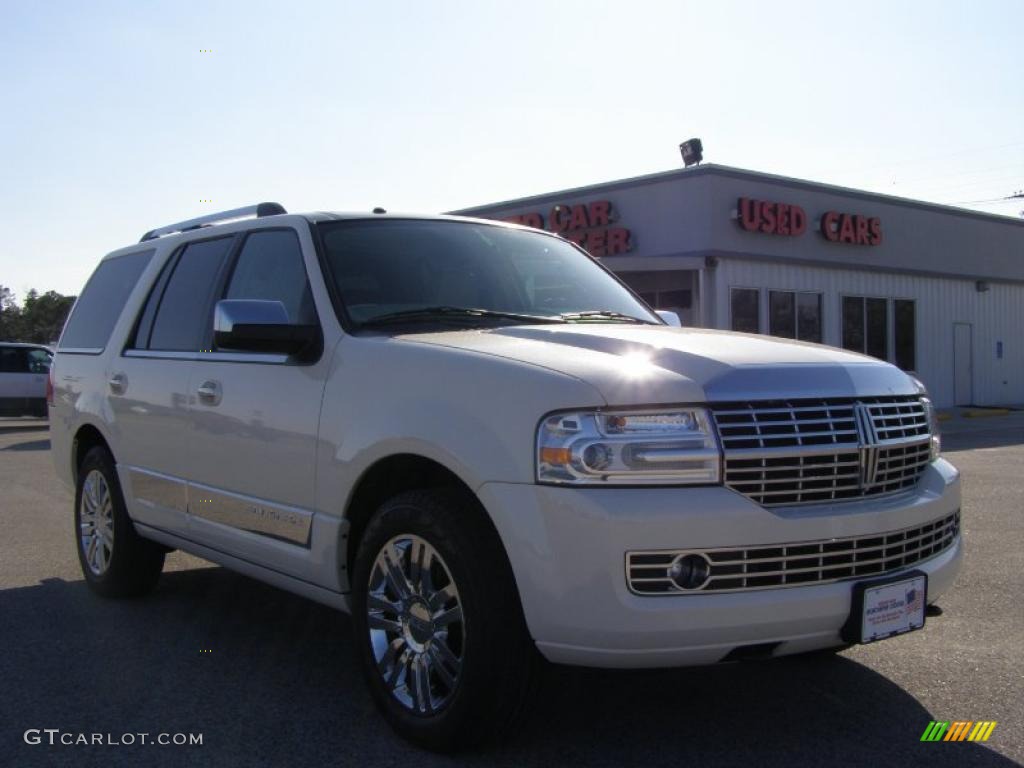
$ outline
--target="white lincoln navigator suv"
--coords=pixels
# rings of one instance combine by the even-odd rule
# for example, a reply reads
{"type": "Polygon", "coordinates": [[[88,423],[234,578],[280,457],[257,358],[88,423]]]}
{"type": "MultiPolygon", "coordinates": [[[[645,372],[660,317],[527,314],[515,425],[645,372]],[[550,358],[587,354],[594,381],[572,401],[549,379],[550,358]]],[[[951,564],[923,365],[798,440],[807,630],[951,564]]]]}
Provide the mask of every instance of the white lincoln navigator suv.
{"type": "Polygon", "coordinates": [[[932,404],[921,383],[883,361],[824,346],[753,335],[674,327],[580,248],[553,234],[495,222],[440,216],[289,214],[278,204],[266,203],[157,229],[103,259],[72,309],[50,372],[52,451],[59,477],[75,489],[74,530],[84,577],[101,596],[135,596],[155,588],[167,552],[177,548],[352,614],[358,658],[376,702],[396,731],[427,748],[448,749],[501,737],[514,727],[544,658],[559,663],[613,667],[680,666],[790,654],[874,641],[922,628],[928,606],[952,586],[961,558],[959,476],[942,457],[932,404]]]}

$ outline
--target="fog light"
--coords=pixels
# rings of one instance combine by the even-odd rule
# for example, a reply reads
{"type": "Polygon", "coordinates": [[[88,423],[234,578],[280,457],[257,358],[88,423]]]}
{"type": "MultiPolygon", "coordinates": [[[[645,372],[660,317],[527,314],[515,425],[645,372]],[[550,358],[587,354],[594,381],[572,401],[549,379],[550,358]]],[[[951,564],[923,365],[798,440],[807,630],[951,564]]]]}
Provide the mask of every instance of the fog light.
{"type": "Polygon", "coordinates": [[[705,556],[697,554],[690,554],[681,556],[675,560],[668,570],[668,577],[681,589],[688,590],[699,589],[706,584],[710,576],[710,564],[705,556]]]}

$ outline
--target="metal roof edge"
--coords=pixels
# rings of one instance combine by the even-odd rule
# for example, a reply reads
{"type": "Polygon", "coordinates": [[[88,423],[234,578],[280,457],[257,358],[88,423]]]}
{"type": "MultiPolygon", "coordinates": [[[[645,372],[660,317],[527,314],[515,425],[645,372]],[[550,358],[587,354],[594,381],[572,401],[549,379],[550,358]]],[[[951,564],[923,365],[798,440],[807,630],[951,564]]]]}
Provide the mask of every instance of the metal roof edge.
{"type": "Polygon", "coordinates": [[[978,219],[989,222],[1024,227],[1024,220],[1001,214],[977,211],[947,204],[935,203],[837,185],[713,163],[709,163],[689,168],[676,169],[555,191],[455,210],[451,213],[466,215],[496,208],[524,205],[560,196],[582,196],[593,192],[651,184],[678,178],[685,179],[708,175],[759,181],[792,188],[821,192],[940,213],[978,219]]]}

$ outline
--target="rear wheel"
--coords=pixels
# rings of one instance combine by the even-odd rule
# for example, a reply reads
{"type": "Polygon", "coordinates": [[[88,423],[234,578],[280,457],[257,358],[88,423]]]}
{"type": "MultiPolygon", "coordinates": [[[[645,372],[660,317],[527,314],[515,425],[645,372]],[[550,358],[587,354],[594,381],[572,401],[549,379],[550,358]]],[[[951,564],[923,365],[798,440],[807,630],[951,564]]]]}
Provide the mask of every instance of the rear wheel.
{"type": "Polygon", "coordinates": [[[164,550],[158,545],[139,536],[128,516],[113,460],[109,452],[104,447],[94,447],[88,452],[79,469],[75,505],[75,528],[80,564],[87,583],[97,593],[107,597],[134,597],[149,593],[158,583],[164,561],[164,550]]]}
{"type": "Polygon", "coordinates": [[[384,504],[371,521],[360,544],[355,567],[352,605],[360,662],[374,698],[387,720],[398,733],[416,744],[439,751],[451,751],[503,739],[515,729],[537,676],[539,657],[527,632],[511,571],[499,539],[472,500],[457,492],[431,490],[403,493],[384,504]]]}

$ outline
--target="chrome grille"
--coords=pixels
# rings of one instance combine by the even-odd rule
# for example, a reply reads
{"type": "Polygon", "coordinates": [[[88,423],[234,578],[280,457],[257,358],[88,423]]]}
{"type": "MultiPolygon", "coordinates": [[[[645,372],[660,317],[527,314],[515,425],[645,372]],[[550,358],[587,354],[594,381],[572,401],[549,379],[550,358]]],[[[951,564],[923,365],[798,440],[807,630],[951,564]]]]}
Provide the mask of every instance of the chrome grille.
{"type": "Polygon", "coordinates": [[[722,403],[713,405],[713,413],[724,454],[724,484],[766,506],[831,502],[900,491],[915,485],[929,459],[930,439],[927,415],[918,396],[888,397],[722,403]]]}
{"type": "Polygon", "coordinates": [[[626,559],[627,583],[632,592],[643,595],[672,595],[755,590],[826,583],[870,576],[878,576],[916,565],[950,548],[960,533],[960,510],[955,513],[922,525],[883,533],[854,537],[752,547],[685,550],[627,552],[626,559]],[[668,575],[675,561],[690,555],[702,556],[708,563],[708,577],[703,585],[695,589],[681,589],[668,575]]]}

